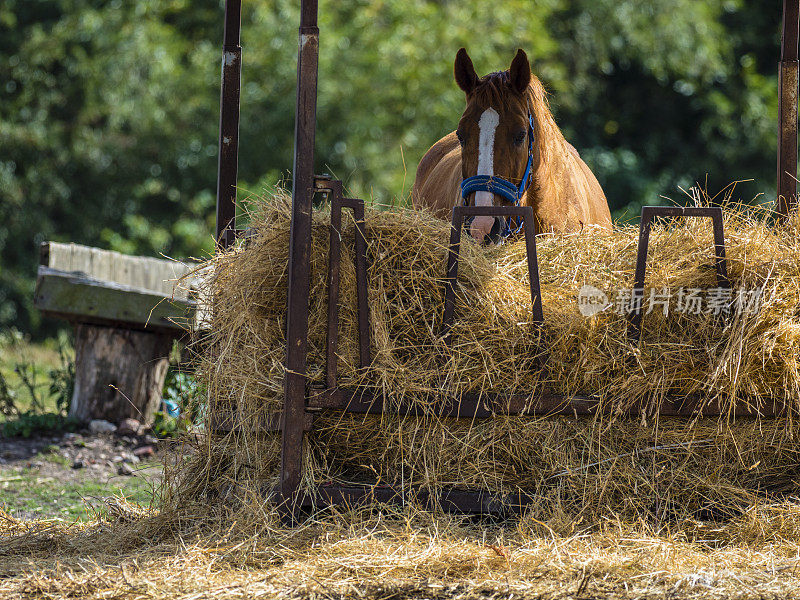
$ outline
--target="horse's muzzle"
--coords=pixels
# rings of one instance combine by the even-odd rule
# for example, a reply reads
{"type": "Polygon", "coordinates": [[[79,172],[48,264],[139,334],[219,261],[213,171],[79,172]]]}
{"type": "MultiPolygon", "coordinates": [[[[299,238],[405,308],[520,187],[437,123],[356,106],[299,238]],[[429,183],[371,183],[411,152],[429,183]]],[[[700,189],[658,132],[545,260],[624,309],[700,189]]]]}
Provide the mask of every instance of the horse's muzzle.
{"type": "MultiPolygon", "coordinates": [[[[493,224],[488,235],[484,235],[483,240],[478,240],[481,244],[486,246],[499,243],[502,239],[502,233],[504,229],[504,217],[494,217],[493,224]]],[[[472,236],[472,226],[475,216],[465,219],[465,226],[472,236]]]]}

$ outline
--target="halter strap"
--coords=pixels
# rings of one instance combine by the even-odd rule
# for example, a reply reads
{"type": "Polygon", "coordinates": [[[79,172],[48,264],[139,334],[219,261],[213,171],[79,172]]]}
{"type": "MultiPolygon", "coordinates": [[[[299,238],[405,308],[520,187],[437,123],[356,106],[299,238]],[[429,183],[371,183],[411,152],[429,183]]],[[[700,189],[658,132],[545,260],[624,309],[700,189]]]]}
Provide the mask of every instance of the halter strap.
{"type": "MultiPolygon", "coordinates": [[[[461,180],[461,195],[464,200],[473,192],[484,191],[501,196],[516,206],[518,206],[528,186],[532,168],[534,144],[534,126],[532,114],[529,112],[529,121],[528,136],[529,140],[528,151],[528,158],[525,171],[521,181],[518,186],[501,177],[485,175],[477,175],[461,180]]],[[[506,218],[504,230],[500,235],[504,238],[519,231],[522,227],[522,220],[520,216],[518,227],[512,232],[506,218]]]]}

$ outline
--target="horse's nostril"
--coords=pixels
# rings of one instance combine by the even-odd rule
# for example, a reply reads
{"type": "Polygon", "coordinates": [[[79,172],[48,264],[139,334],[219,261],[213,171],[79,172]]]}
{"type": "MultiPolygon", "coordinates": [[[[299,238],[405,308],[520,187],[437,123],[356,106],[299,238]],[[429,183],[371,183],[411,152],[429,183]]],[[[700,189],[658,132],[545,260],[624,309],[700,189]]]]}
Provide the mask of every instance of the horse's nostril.
{"type": "Polygon", "coordinates": [[[484,216],[480,216],[468,220],[468,226],[471,236],[477,241],[483,245],[490,245],[498,243],[501,240],[504,223],[503,219],[498,217],[484,216]]]}
{"type": "Polygon", "coordinates": [[[494,222],[492,228],[490,232],[490,236],[494,242],[500,236],[501,230],[501,217],[495,217],[494,222]]]}
{"type": "Polygon", "coordinates": [[[502,235],[503,221],[501,217],[496,217],[493,222],[492,227],[489,233],[484,235],[482,245],[487,246],[501,243],[502,235]]]}

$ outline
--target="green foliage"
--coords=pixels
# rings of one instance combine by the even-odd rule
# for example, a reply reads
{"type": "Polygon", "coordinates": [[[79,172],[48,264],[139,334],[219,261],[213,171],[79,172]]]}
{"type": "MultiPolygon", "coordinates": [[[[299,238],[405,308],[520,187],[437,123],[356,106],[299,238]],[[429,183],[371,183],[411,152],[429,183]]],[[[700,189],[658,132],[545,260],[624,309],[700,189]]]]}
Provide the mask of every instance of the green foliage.
{"type": "MultiPolygon", "coordinates": [[[[774,197],[779,9],[741,0],[510,0],[498,3],[431,0],[358,0],[320,5],[321,46],[316,168],[342,177],[352,194],[388,202],[407,198],[418,159],[442,135],[455,128],[464,100],[452,79],[452,61],[458,46],[467,46],[480,73],[507,68],[517,46],[527,49],[534,69],[552,93],[552,105],[559,124],[598,175],[616,216],[638,215],[640,205],[661,202],[660,194],[682,199],[678,188],[705,181],[712,193],[734,179],[754,179],[740,190],[745,201],[761,193],[774,197]]],[[[6,0],[0,6],[0,266],[0,325],[13,323],[40,336],[55,326],[41,323],[31,303],[38,243],[45,240],[71,241],[140,254],[199,255],[212,248],[222,22],[222,0],[37,0],[6,0]]],[[[255,190],[288,177],[292,164],[298,12],[297,0],[249,0],[243,4],[243,58],[240,187],[255,190]]]]}
{"type": "Polygon", "coordinates": [[[219,28],[208,19],[199,26],[182,15],[204,15],[204,9],[182,1],[110,2],[9,0],[0,11],[0,138],[4,141],[0,156],[0,262],[12,268],[0,268],[0,323],[19,322],[25,330],[35,327],[39,318],[30,305],[38,242],[48,239],[78,242],[122,251],[154,255],[160,253],[196,254],[211,247],[217,116],[218,50],[211,40],[218,38],[219,28]]]}
{"type": "Polygon", "coordinates": [[[176,417],[171,416],[164,410],[156,411],[152,429],[155,435],[160,438],[172,437],[185,432],[192,426],[202,424],[207,404],[205,391],[197,382],[193,374],[182,370],[177,367],[171,367],[166,377],[163,395],[164,400],[172,402],[180,408],[180,415],[176,417]]]}
{"type": "Polygon", "coordinates": [[[186,416],[191,422],[195,422],[200,418],[206,398],[203,388],[199,385],[193,374],[174,367],[168,371],[163,394],[164,399],[174,402],[179,407],[181,415],[186,416]]]}
{"type": "MultiPolygon", "coordinates": [[[[53,432],[76,431],[80,425],[78,421],[68,416],[75,379],[75,366],[68,337],[63,333],[59,336],[57,350],[58,364],[44,371],[46,380],[41,382],[44,366],[34,357],[28,356],[26,352],[18,352],[19,358],[13,362],[13,376],[17,379],[11,383],[0,368],[0,413],[7,418],[0,426],[0,432],[7,437],[19,436],[26,437],[53,432]]],[[[0,351],[9,351],[29,343],[22,334],[15,330],[8,330],[0,340],[0,351]]]]}
{"type": "Polygon", "coordinates": [[[67,349],[67,342],[62,332],[59,336],[59,344],[58,349],[60,362],[59,366],[50,370],[48,374],[50,379],[49,391],[51,396],[55,401],[56,413],[62,415],[68,414],[70,407],[73,395],[75,383],[75,362],[70,356],[67,349]]]}
{"type": "Polygon", "coordinates": [[[17,413],[17,409],[15,401],[16,394],[15,390],[11,389],[7,383],[4,375],[0,371],[0,413],[6,416],[10,416],[17,413]]]}
{"type": "Polygon", "coordinates": [[[20,437],[29,438],[34,436],[58,433],[79,431],[83,424],[77,419],[59,414],[48,412],[44,413],[26,412],[21,414],[15,419],[7,421],[2,424],[2,433],[4,437],[20,437]]]}
{"type": "Polygon", "coordinates": [[[168,438],[176,436],[180,431],[178,424],[178,419],[170,416],[165,411],[156,411],[154,415],[154,421],[151,428],[154,435],[160,439],[168,438]]]}

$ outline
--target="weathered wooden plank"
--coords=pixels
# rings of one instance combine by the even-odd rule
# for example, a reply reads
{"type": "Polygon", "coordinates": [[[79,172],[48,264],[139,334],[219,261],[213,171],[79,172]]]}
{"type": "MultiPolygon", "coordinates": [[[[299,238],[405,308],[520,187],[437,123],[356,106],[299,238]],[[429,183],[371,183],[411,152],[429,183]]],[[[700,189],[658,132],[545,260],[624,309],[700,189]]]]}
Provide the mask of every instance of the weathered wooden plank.
{"type": "Polygon", "coordinates": [[[189,282],[176,286],[176,281],[191,271],[193,266],[176,261],[148,257],[124,255],[118,252],[94,248],[71,243],[45,242],[41,250],[41,265],[53,269],[66,272],[81,272],[93,279],[112,282],[158,293],[164,296],[184,299],[188,297],[189,282]]]}
{"type": "Polygon", "coordinates": [[[65,272],[40,265],[35,294],[35,304],[43,313],[76,321],[125,326],[148,330],[180,330],[190,323],[196,309],[196,302],[185,299],[169,299],[162,293],[94,278],[79,272],[65,272]]]}

